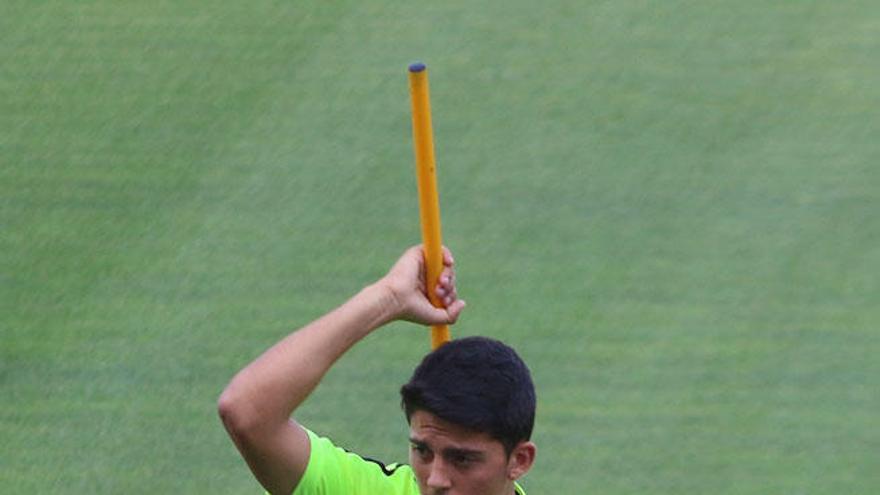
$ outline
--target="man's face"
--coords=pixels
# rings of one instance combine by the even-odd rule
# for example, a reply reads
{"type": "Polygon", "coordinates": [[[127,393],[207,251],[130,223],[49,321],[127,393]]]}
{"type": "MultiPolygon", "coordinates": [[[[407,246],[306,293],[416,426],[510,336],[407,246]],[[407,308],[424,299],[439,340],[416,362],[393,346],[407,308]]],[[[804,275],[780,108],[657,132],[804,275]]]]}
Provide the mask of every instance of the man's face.
{"type": "Polygon", "coordinates": [[[486,433],[476,432],[445,421],[426,411],[415,411],[410,418],[410,463],[416,475],[422,495],[514,495],[513,481],[528,470],[534,458],[534,445],[529,442],[522,442],[508,457],[501,442],[492,438],[486,433]]]}

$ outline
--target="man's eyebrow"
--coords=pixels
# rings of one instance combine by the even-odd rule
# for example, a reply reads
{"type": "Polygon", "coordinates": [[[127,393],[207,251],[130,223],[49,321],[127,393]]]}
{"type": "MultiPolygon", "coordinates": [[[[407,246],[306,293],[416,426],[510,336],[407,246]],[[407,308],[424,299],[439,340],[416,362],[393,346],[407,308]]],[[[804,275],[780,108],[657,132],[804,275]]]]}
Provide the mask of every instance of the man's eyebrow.
{"type": "MultiPolygon", "coordinates": [[[[449,447],[442,451],[443,456],[458,456],[467,457],[473,459],[482,459],[485,457],[485,453],[481,450],[463,448],[449,447]]],[[[427,443],[411,436],[408,441],[415,446],[425,448],[429,448],[427,443]]]]}
{"type": "Polygon", "coordinates": [[[442,451],[444,456],[457,457],[465,457],[473,459],[482,459],[485,457],[485,453],[481,450],[477,450],[464,448],[447,448],[442,451]]]}
{"type": "Polygon", "coordinates": [[[428,445],[423,441],[419,440],[413,437],[409,437],[409,442],[413,444],[418,446],[422,446],[426,447],[428,445]]]}

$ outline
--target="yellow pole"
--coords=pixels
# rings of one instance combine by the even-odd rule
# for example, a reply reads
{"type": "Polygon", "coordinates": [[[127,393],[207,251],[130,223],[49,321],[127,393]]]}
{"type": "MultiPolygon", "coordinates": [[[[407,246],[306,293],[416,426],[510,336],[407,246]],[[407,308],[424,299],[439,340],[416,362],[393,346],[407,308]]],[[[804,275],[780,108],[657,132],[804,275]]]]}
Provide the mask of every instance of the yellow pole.
{"type": "MultiPolygon", "coordinates": [[[[437,187],[436,174],[427,69],[423,63],[413,63],[409,68],[409,80],[412,109],[413,132],[419,199],[421,226],[426,265],[427,294],[434,307],[442,307],[441,300],[433,293],[443,268],[443,261],[439,201],[437,187]]],[[[434,325],[430,336],[433,350],[450,340],[450,333],[447,325],[434,325]]]]}

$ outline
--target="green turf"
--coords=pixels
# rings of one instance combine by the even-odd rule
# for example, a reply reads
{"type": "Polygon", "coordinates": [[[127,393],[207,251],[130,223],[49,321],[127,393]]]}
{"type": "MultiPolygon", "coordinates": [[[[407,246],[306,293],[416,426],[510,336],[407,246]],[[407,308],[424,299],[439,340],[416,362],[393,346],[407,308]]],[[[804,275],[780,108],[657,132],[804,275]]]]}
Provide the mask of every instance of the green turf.
{"type": "MultiPolygon", "coordinates": [[[[470,305],[454,335],[489,334],[513,343],[530,363],[539,389],[538,462],[524,483],[530,493],[677,494],[866,494],[880,492],[880,286],[880,224],[875,220],[880,194],[880,64],[880,7],[870,1],[442,2],[80,2],[10,0],[0,6],[0,457],[0,491],[7,493],[259,493],[216,418],[215,399],[233,373],[286,332],[314,318],[383,273],[405,246],[419,240],[405,72],[408,62],[422,58],[430,68],[445,240],[457,253],[461,292],[470,305]]],[[[366,340],[333,370],[300,414],[301,421],[354,450],[391,461],[406,458],[405,431],[395,392],[429,344],[423,331],[398,323],[366,340]]]]}

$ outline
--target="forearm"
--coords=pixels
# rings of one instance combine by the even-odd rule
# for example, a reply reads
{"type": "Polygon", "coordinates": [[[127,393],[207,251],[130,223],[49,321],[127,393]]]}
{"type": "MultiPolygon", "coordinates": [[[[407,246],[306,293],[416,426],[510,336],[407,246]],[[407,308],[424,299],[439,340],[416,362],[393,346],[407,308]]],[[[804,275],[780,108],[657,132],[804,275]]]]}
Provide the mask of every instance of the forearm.
{"type": "Polygon", "coordinates": [[[434,308],[425,295],[424,259],[421,247],[409,248],[381,281],[365,288],[338,308],[283,339],[238,373],[222,393],[218,406],[224,425],[256,477],[270,493],[290,493],[302,477],[309,463],[310,445],[306,431],[290,421],[290,416],[306,399],[336,360],[352,346],[380,326],[392,320],[403,319],[425,325],[454,323],[465,304],[456,297],[451,254],[446,251],[444,261],[446,266],[435,289],[437,295],[443,298],[445,308],[434,308]]]}
{"type": "Polygon", "coordinates": [[[293,412],[309,395],[336,360],[353,345],[378,327],[395,318],[397,307],[394,296],[378,283],[365,288],[341,306],[283,339],[237,374],[229,384],[221,397],[221,410],[225,402],[229,409],[235,408],[241,428],[271,428],[275,425],[286,423],[293,412]]]}

